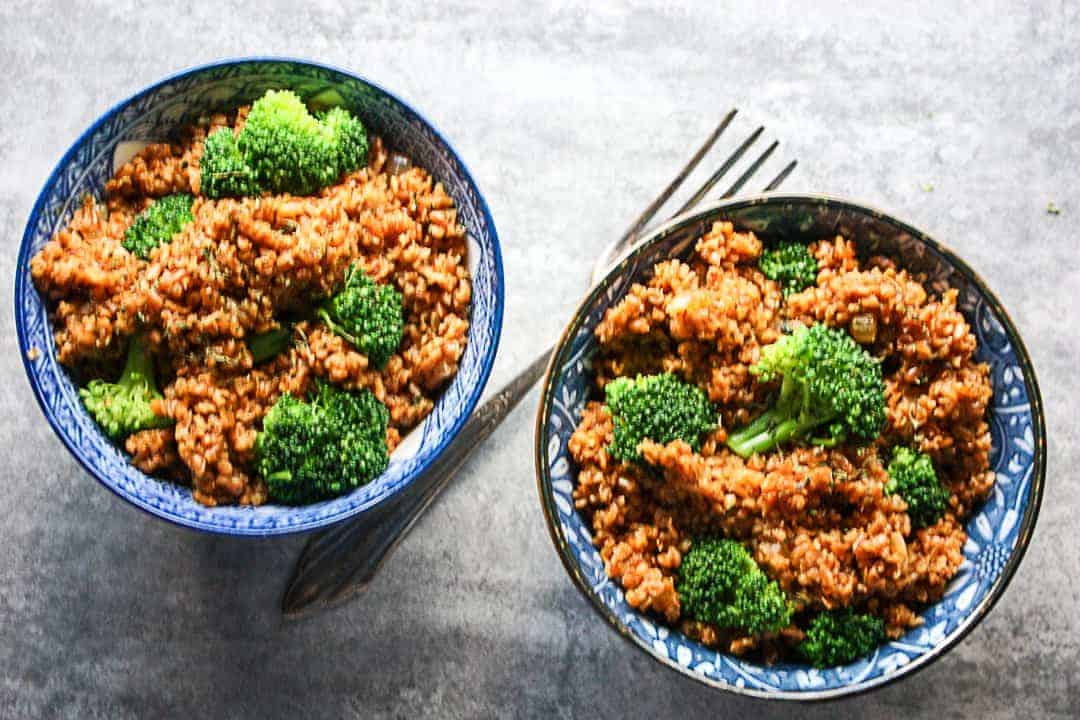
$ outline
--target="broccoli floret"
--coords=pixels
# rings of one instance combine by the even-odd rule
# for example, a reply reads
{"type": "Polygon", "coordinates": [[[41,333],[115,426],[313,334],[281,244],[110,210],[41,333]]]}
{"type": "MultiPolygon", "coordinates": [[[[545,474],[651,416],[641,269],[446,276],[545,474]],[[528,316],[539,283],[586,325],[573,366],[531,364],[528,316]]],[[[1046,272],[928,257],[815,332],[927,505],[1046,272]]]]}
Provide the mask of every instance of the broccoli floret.
{"type": "Polygon", "coordinates": [[[385,470],[389,463],[386,434],[389,412],[369,390],[346,391],[321,381],[306,403],[287,394],[280,397],[263,419],[263,427],[256,440],[256,467],[266,482],[270,498],[282,504],[305,504],[338,496],[370,482],[385,470]]]}
{"type": "Polygon", "coordinates": [[[319,307],[319,315],[331,330],[353,344],[359,351],[367,356],[372,364],[381,368],[398,348],[402,340],[404,324],[403,300],[401,295],[392,285],[380,285],[371,280],[360,268],[353,264],[346,273],[344,288],[319,307]]]}
{"type": "Polygon", "coordinates": [[[202,195],[212,198],[253,196],[261,193],[253,171],[246,163],[238,148],[236,136],[231,128],[223,127],[210,134],[205,141],[203,153],[200,160],[200,191],[202,195]]]}
{"type": "Polygon", "coordinates": [[[678,439],[688,442],[695,451],[699,448],[701,435],[717,426],[716,412],[703,391],[669,373],[656,375],[616,378],[605,386],[606,404],[613,417],[613,441],[608,451],[616,459],[628,462],[642,461],[638,448],[641,442],[647,438],[663,445],[678,439]]]}
{"type": "Polygon", "coordinates": [[[201,162],[201,192],[211,198],[254,196],[265,190],[308,196],[333,183],[343,174],[354,171],[366,163],[368,148],[367,133],[361,121],[342,108],[333,108],[325,113],[321,120],[312,115],[299,97],[289,90],[270,90],[252,105],[238,137],[228,128],[218,129],[207,138],[201,162]]]}
{"type": "Polygon", "coordinates": [[[283,325],[277,328],[263,333],[248,337],[246,343],[253,359],[253,364],[258,364],[276,356],[286,349],[290,345],[292,338],[292,327],[288,325],[283,325]]]}
{"type": "Polygon", "coordinates": [[[159,198],[138,214],[126,231],[122,244],[125,249],[143,259],[148,259],[152,249],[163,243],[171,242],[174,235],[182,230],[185,225],[193,220],[191,209],[195,197],[187,193],[177,193],[159,198]]]}
{"type": "Polygon", "coordinates": [[[868,441],[877,438],[886,423],[885,388],[880,363],[843,331],[818,324],[808,328],[799,326],[795,331],[763,349],[759,362],[749,370],[763,380],[782,378],[781,390],[772,407],[744,428],[730,435],[726,444],[741,457],[763,452],[787,441],[804,440],[828,446],[852,437],[868,441]]]}
{"type": "Polygon", "coordinates": [[[237,140],[237,144],[245,162],[253,170],[255,178],[261,187],[275,192],[286,192],[298,195],[309,195],[334,182],[339,175],[337,148],[324,128],[295,93],[287,90],[276,91],[271,90],[253,104],[237,140]]]}
{"type": "Polygon", "coordinates": [[[880,618],[867,614],[857,614],[849,610],[824,612],[813,619],[803,641],[799,646],[799,650],[809,663],[819,668],[827,668],[846,664],[873,651],[885,638],[884,622],[880,618]]]}
{"type": "Polygon", "coordinates": [[[703,538],[694,541],[688,553],[683,557],[676,586],[683,614],[693,619],[726,628],[738,628],[753,634],[778,631],[791,623],[792,609],[778,583],[770,579],[757,565],[746,548],[738,541],[727,539],[703,538]]]}
{"type": "Polygon", "coordinates": [[[79,390],[79,395],[87,409],[106,433],[115,440],[120,440],[136,431],[172,426],[173,419],[158,415],[152,410],[152,402],[163,397],[155,384],[153,359],[143,337],[136,334],[129,344],[125,366],[117,383],[109,383],[99,379],[91,381],[86,387],[79,390]]]}
{"type": "Polygon", "coordinates": [[[367,133],[361,121],[342,108],[336,106],[324,114],[321,119],[322,126],[336,149],[337,169],[338,176],[350,173],[367,164],[368,146],[367,133]]]}
{"type": "Polygon", "coordinates": [[[763,251],[759,259],[759,267],[765,276],[779,283],[785,295],[795,293],[816,284],[819,267],[817,261],[810,253],[806,245],[798,242],[785,241],[763,251]]]}
{"type": "Polygon", "coordinates": [[[908,505],[908,514],[915,529],[934,524],[945,513],[950,496],[949,490],[942,485],[937,476],[929,456],[901,446],[894,449],[892,459],[887,468],[889,478],[884,491],[889,494],[899,494],[908,505]]]}

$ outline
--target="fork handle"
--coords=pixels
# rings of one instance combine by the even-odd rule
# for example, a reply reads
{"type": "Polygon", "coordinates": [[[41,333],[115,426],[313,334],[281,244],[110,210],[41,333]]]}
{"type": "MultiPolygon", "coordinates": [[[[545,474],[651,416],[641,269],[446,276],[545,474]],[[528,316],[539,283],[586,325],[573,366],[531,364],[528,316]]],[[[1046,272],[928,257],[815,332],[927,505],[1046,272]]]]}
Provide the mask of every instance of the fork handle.
{"type": "Polygon", "coordinates": [[[469,456],[474,448],[488,438],[505,417],[514,409],[543,374],[554,347],[546,350],[474,412],[451,443],[426,472],[417,477],[396,503],[377,509],[369,521],[359,523],[347,521],[316,535],[307,543],[302,554],[304,560],[296,569],[282,601],[282,611],[288,615],[298,615],[305,608],[320,600],[327,604],[339,603],[361,590],[373,579],[381,565],[469,456]]]}

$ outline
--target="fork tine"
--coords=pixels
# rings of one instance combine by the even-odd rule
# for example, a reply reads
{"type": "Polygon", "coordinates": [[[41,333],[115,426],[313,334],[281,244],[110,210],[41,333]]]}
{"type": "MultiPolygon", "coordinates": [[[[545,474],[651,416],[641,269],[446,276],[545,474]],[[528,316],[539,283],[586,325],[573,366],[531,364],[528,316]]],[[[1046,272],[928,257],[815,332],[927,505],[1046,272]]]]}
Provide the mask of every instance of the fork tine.
{"type": "Polygon", "coordinates": [[[779,145],[779,141],[774,141],[747,169],[721,196],[723,198],[728,198],[736,194],[745,184],[761,167],[776,149],[779,145]]]}
{"type": "Polygon", "coordinates": [[[764,131],[764,126],[759,126],[713,174],[675,214],[681,214],[699,203],[759,138],[764,131]]]}
{"type": "Polygon", "coordinates": [[[737,108],[732,108],[725,116],[687,163],[674,178],[644,210],[623,235],[620,244],[639,234],[644,227],[648,224],[659,210],[682,184],[713,146],[730,124],[738,112],[737,108]]]}
{"type": "Polygon", "coordinates": [[[797,160],[793,160],[764,188],[764,192],[768,192],[774,190],[780,186],[797,166],[797,160]]]}

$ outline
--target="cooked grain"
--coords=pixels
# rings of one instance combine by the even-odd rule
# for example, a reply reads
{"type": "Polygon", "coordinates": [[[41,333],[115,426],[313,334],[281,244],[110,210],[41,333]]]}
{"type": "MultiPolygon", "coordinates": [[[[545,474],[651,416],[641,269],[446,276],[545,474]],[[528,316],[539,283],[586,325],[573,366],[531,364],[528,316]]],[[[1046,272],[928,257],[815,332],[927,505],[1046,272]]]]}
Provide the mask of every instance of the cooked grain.
{"type": "Polygon", "coordinates": [[[252,470],[254,440],[264,414],[281,393],[304,394],[316,375],[349,388],[370,388],[390,409],[390,449],[431,411],[437,394],[455,373],[465,348],[471,291],[465,234],[452,199],[426,171],[415,166],[393,175],[383,170],[388,154],[380,138],[373,139],[369,164],[313,197],[274,196],[215,200],[197,197],[192,209],[195,220],[143,262],[120,245],[125,231],[137,213],[158,196],[199,189],[199,162],[206,133],[220,126],[242,127],[246,107],[233,116],[214,115],[188,131],[183,142],[151,144],[116,172],[103,203],[88,197],[66,226],[31,261],[32,278],[49,302],[59,360],[82,377],[116,377],[129,336],[142,329],[158,353],[159,381],[165,398],[158,410],[176,421],[173,428],[135,433],[125,444],[138,468],[191,484],[195,498],[205,504],[267,502],[266,488],[252,470]],[[299,322],[295,328],[295,347],[272,361],[255,368],[244,338],[278,327],[278,317],[333,293],[354,261],[377,282],[391,283],[403,293],[406,318],[403,343],[382,370],[370,367],[367,358],[318,322],[299,322]]]}
{"type": "Polygon", "coordinates": [[[664,446],[645,440],[641,454],[659,473],[614,460],[605,450],[612,438],[611,416],[601,402],[589,402],[568,447],[579,470],[574,503],[588,519],[609,576],[621,583],[630,606],[656,615],[703,642],[739,654],[757,650],[772,660],[800,641],[803,633],[795,624],[772,637],[746,637],[682,617],[675,581],[681,560],[696,535],[719,534],[745,541],[762,568],[783,587],[799,612],[855,606],[883,617],[892,638],[918,623],[918,605],[938,599],[960,566],[965,535],[962,521],[989,492],[995,479],[989,469],[990,438],[986,415],[991,393],[988,366],[974,362],[975,336],[956,307],[955,290],[932,298],[921,282],[884,257],[859,263],[854,243],[837,236],[811,245],[820,269],[817,285],[784,300],[780,288],[755,268],[762,243],[750,232],[736,232],[730,223],[717,223],[698,243],[692,260],[659,262],[650,281],[635,285],[605,315],[595,331],[601,348],[595,363],[597,389],[621,375],[669,371],[702,387],[719,407],[723,426],[706,438],[697,454],[682,440],[664,446]],[[747,372],[764,346],[778,339],[782,320],[846,327],[857,315],[870,315],[876,324],[872,352],[886,361],[888,424],[878,445],[786,448],[744,460],[725,447],[726,428],[741,426],[761,410],[772,389],[747,372]],[[901,441],[928,453],[952,495],[949,511],[935,525],[914,531],[901,497],[885,494],[884,449],[901,441]]]}

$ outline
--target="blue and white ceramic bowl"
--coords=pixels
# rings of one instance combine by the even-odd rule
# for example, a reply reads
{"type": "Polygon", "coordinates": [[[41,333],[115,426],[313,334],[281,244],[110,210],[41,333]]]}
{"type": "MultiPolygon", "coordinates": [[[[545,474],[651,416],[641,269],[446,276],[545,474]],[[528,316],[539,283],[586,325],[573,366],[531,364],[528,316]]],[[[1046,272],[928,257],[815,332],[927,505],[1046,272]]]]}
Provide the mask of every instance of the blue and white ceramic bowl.
{"type": "Polygon", "coordinates": [[[1031,362],[1017,331],[995,296],[961,259],[922,232],[886,214],[847,201],[820,196],[766,195],[715,204],[667,223],[609,273],[585,298],[557,345],[544,385],[536,433],[536,461],[539,490],[552,538],[570,576],[607,622],[629,641],[664,664],[709,686],[757,697],[797,700],[834,698],[877,687],[924,667],[962,639],[991,610],[1016,570],[1032,535],[1042,495],[1046,461],[1045,427],[1041,399],[1031,362]],[[830,237],[839,234],[858,240],[861,252],[890,255],[910,270],[925,272],[933,290],[959,289],[959,306],[979,339],[977,358],[990,364],[994,394],[990,418],[992,438],[991,466],[998,476],[992,496],[966,526],[970,538],[963,549],[964,563],[942,600],[922,612],[923,625],[884,645],[868,657],[840,668],[821,670],[798,664],[759,665],[706,647],[628,607],[621,589],[606,576],[602,559],[591,541],[590,528],[572,504],[577,475],[566,447],[592,389],[590,359],[598,346],[593,332],[604,312],[624,295],[632,283],[646,281],[656,261],[691,255],[696,239],[720,218],[767,237],[830,237]]]}
{"type": "Polygon", "coordinates": [[[19,251],[15,287],[16,326],[27,375],[49,423],[75,457],[105,486],[136,506],[176,523],[201,530],[234,535],[262,536],[313,530],[361,513],[401,492],[442,452],[468,418],[485,385],[495,357],[501,328],[504,293],[502,261],[496,229],[487,204],[463,162],[440,132],[410,106],[386,90],[348,71],[302,60],[253,58],[225,61],[186,70],[146,88],[106,112],[65,153],[44,186],[30,215],[19,251]],[[102,198],[105,183],[117,167],[148,142],[167,138],[209,111],[230,109],[255,100],[270,88],[290,88],[306,99],[344,105],[360,117],[368,128],[430,172],[453,197],[469,237],[469,263],[473,281],[473,297],[467,346],[458,372],[423,423],[410,434],[392,456],[388,470],[374,482],[338,499],[301,507],[276,506],[207,508],[194,501],[189,489],[147,476],[130,465],[125,454],[102,434],[77,397],[77,389],[56,359],[55,347],[44,304],[30,279],[29,260],[69,220],[85,192],[102,198]]]}

